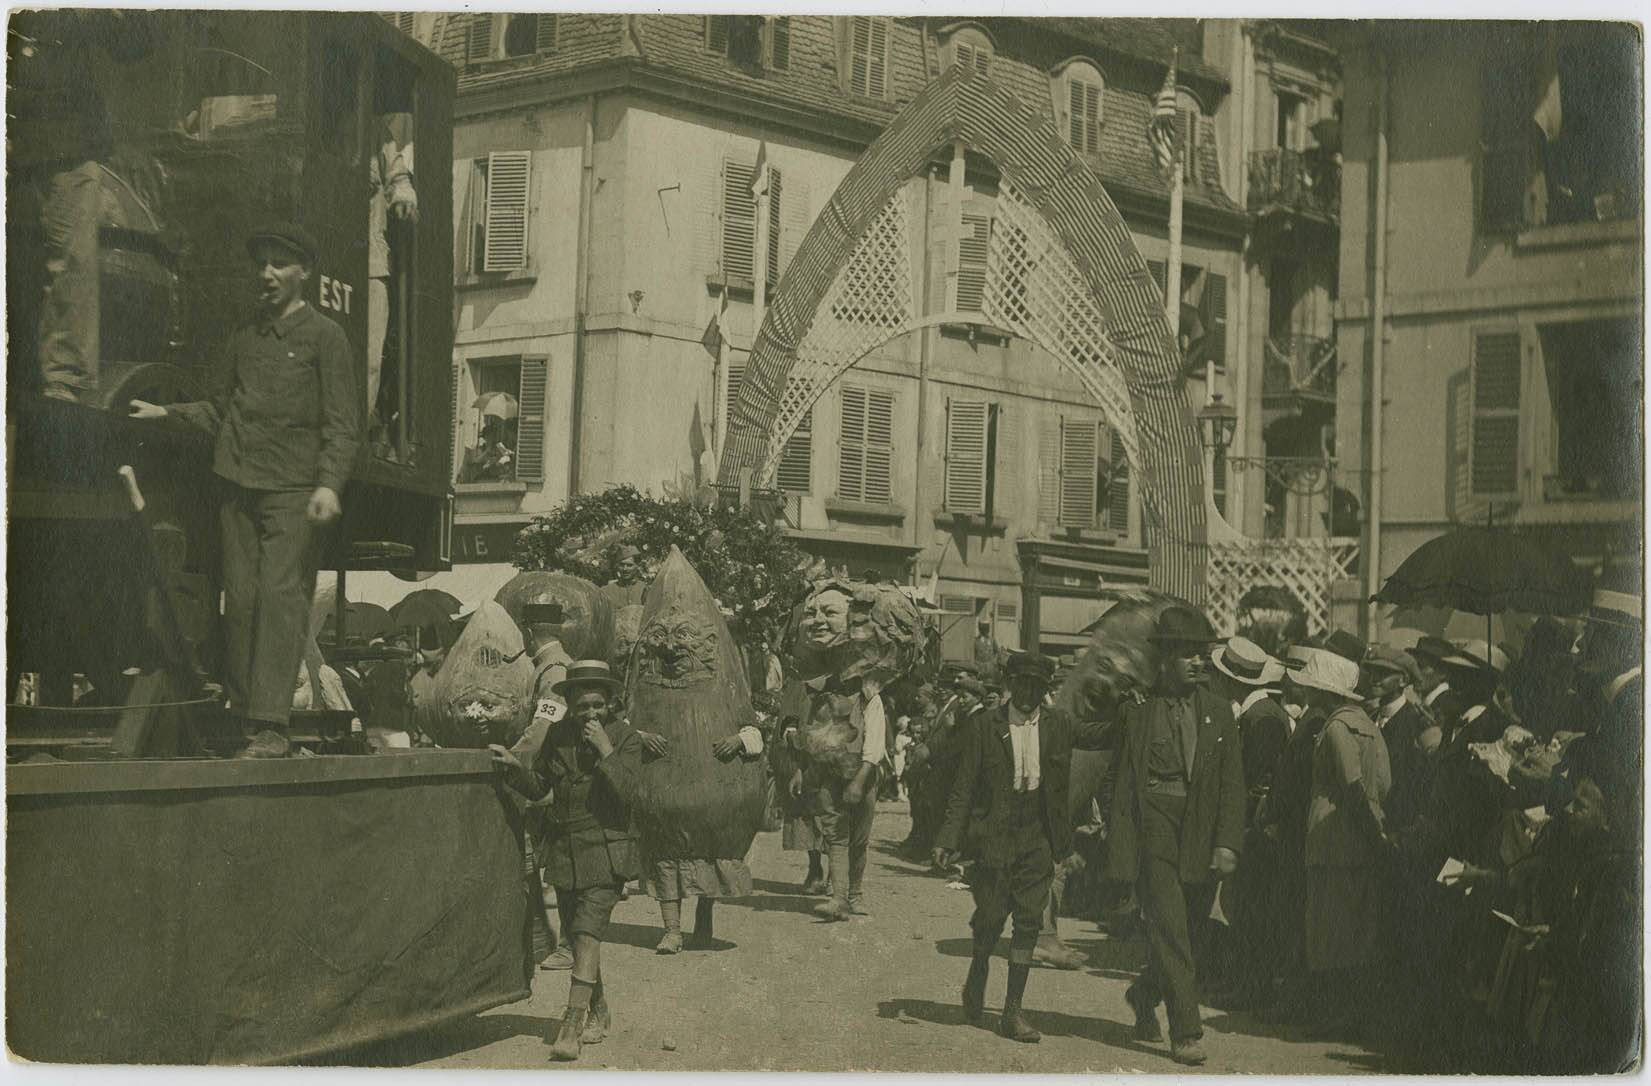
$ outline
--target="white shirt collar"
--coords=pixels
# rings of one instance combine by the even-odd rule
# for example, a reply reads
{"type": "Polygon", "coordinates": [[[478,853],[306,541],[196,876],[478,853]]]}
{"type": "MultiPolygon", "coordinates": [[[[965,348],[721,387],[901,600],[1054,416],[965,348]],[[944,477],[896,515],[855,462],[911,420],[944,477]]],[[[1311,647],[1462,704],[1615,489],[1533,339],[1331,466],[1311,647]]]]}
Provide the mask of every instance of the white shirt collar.
{"type": "Polygon", "coordinates": [[[1442,681],[1425,696],[1424,700],[1424,704],[1431,707],[1438,698],[1446,691],[1450,689],[1449,685],[1447,681],[1442,681]]]}
{"type": "Polygon", "coordinates": [[[1277,691],[1269,688],[1261,687],[1251,691],[1242,702],[1234,702],[1235,716],[1241,716],[1256,704],[1265,698],[1275,695],[1277,691]]]}
{"type": "Polygon", "coordinates": [[[1039,722],[1043,705],[1038,706],[1030,715],[1022,714],[1011,700],[1007,703],[1008,711],[1008,720],[1011,725],[1029,724],[1035,727],[1039,722]]]}

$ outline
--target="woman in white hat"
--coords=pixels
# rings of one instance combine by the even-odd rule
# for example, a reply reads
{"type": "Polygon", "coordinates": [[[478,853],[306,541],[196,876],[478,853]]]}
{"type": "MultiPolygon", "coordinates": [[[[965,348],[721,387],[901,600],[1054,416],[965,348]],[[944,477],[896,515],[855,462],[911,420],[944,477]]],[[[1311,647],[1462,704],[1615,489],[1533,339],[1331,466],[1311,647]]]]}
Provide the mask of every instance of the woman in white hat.
{"type": "Polygon", "coordinates": [[[1370,974],[1382,952],[1386,896],[1382,882],[1382,857],[1386,849],[1382,806],[1392,782],[1387,751],[1381,732],[1360,705],[1358,664],[1328,651],[1314,649],[1290,678],[1308,693],[1309,709],[1328,714],[1315,746],[1305,852],[1307,880],[1306,941],[1308,967],[1318,980],[1327,1019],[1322,1023],[1327,1032],[1344,1034],[1360,1026],[1360,996],[1370,990],[1370,974]]]}

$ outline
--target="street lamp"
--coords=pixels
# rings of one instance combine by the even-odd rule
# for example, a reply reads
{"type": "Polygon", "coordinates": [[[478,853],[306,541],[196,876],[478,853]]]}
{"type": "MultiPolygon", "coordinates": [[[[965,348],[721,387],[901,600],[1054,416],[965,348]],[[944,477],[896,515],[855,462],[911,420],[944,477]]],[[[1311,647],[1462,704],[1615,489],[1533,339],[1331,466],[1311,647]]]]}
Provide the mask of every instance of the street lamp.
{"type": "Polygon", "coordinates": [[[1220,453],[1228,449],[1233,441],[1237,423],[1237,413],[1235,407],[1224,402],[1220,392],[1212,392],[1211,400],[1199,411],[1198,418],[1201,444],[1209,451],[1220,453]]]}

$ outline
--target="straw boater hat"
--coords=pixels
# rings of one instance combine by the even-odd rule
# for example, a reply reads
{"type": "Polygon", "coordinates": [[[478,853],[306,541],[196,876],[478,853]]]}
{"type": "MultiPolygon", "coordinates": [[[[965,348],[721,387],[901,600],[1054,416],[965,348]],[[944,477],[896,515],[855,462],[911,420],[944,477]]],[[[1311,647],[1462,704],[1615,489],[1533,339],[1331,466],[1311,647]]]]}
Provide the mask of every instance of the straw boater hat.
{"type": "MultiPolygon", "coordinates": [[[[1628,587],[1609,587],[1603,584],[1595,590],[1587,616],[1589,622],[1634,631],[1643,630],[1643,594],[1628,587]]],[[[1630,578],[1626,576],[1610,578],[1618,582],[1626,582],[1630,578]]]]}
{"type": "Polygon", "coordinates": [[[1347,700],[1358,700],[1359,665],[1333,652],[1323,649],[1310,650],[1305,663],[1298,669],[1291,672],[1292,679],[1300,686],[1333,694],[1347,700]]]}
{"type": "Polygon", "coordinates": [[[1476,670],[1488,669],[1500,673],[1505,672],[1509,663],[1506,653],[1498,647],[1490,645],[1483,639],[1463,641],[1453,654],[1442,661],[1445,665],[1476,670]]]}
{"type": "Polygon", "coordinates": [[[553,693],[570,703],[576,690],[582,688],[593,688],[602,690],[611,696],[615,696],[623,690],[622,684],[613,678],[609,664],[601,660],[580,660],[569,665],[566,678],[552,686],[553,693]]]}
{"type": "Polygon", "coordinates": [[[1233,637],[1212,652],[1211,663],[1221,673],[1245,685],[1261,687],[1277,682],[1283,675],[1284,669],[1280,663],[1247,637],[1233,637]]]}

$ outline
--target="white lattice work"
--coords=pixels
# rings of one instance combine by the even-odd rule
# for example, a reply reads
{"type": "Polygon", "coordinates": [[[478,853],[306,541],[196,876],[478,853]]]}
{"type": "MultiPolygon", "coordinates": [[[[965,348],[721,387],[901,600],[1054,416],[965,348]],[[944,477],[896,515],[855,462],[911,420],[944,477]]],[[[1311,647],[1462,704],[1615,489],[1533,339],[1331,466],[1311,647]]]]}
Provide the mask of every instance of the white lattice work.
{"type": "Polygon", "coordinates": [[[948,313],[924,321],[911,253],[910,222],[917,195],[914,181],[898,192],[871,225],[827,293],[797,352],[770,434],[760,479],[771,482],[787,442],[814,402],[840,374],[878,346],[938,319],[989,324],[1028,340],[1068,365],[1100,404],[1109,424],[1118,434],[1133,470],[1141,471],[1134,418],[1127,383],[1104,334],[1102,315],[1084,278],[1048,221],[1006,182],[1001,184],[990,235],[982,312],[948,313]]]}
{"type": "Polygon", "coordinates": [[[1315,539],[1240,539],[1209,544],[1206,611],[1221,636],[1234,635],[1240,600],[1249,589],[1262,585],[1283,587],[1291,592],[1305,609],[1309,634],[1322,634],[1330,628],[1333,583],[1352,576],[1358,554],[1358,540],[1338,537],[1315,539]]]}

